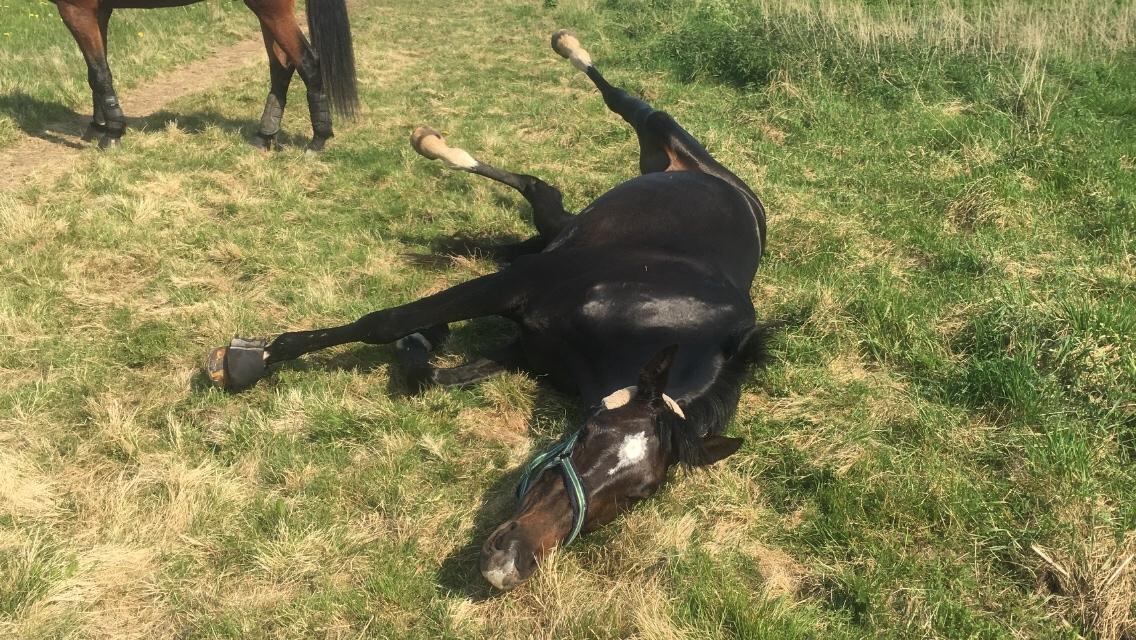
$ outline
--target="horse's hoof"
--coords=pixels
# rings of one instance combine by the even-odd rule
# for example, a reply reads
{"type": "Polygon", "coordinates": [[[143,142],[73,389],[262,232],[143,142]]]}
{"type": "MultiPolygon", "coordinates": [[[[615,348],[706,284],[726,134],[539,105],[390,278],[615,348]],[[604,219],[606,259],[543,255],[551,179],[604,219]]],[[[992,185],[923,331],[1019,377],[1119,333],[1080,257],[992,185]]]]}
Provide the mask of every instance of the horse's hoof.
{"type": "Polygon", "coordinates": [[[275,149],[279,149],[275,139],[275,135],[265,135],[257,132],[250,140],[250,145],[259,150],[267,152],[275,149]]]}
{"type": "Polygon", "coordinates": [[[234,392],[250,387],[267,374],[267,368],[265,362],[265,353],[266,341],[260,339],[248,340],[234,337],[229,346],[216,348],[211,351],[205,363],[205,369],[213,385],[221,389],[234,392]]]}
{"type": "Polygon", "coordinates": [[[553,33],[551,39],[551,45],[554,51],[562,57],[567,59],[578,69],[585,72],[594,65],[589,53],[584,49],[579,41],[572,33],[565,29],[560,29],[553,33]]]}
{"type": "Polygon", "coordinates": [[[90,122],[81,137],[81,140],[85,142],[91,142],[102,137],[106,133],[106,129],[105,125],[101,125],[93,122],[90,122]]]}
{"type": "Polygon", "coordinates": [[[327,140],[326,138],[320,138],[316,137],[311,140],[305,151],[305,155],[310,156],[316,156],[323,152],[325,148],[327,140]]]}
{"type": "Polygon", "coordinates": [[[99,148],[103,150],[118,149],[121,145],[121,135],[114,135],[106,134],[100,139],[99,148]]]}

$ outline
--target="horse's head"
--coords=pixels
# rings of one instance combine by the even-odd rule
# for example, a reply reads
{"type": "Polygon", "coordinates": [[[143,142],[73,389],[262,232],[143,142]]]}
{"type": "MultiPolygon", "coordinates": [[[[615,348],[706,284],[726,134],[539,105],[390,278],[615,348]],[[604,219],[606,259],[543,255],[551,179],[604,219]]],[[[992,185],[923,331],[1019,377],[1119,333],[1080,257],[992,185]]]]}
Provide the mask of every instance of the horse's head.
{"type": "Polygon", "coordinates": [[[652,495],[666,478],[668,468],[677,462],[695,466],[709,465],[737,451],[741,439],[718,437],[700,438],[695,427],[687,423],[678,405],[663,393],[676,348],[667,348],[643,367],[637,387],[621,390],[606,398],[575,436],[538,458],[522,482],[522,498],[516,515],[494,531],[482,548],[481,570],[486,579],[498,589],[511,589],[530,577],[543,556],[555,546],[569,542],[580,532],[594,529],[607,523],[639,501],[652,495]]]}

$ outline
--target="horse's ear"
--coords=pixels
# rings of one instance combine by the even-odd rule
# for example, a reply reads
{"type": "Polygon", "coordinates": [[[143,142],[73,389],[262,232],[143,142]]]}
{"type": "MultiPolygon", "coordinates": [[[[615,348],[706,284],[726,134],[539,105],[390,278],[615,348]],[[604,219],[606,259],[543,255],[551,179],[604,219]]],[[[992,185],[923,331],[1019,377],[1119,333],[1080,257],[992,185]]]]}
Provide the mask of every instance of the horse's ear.
{"type": "Polygon", "coordinates": [[[637,397],[652,402],[661,401],[678,345],[671,345],[663,349],[649,361],[645,364],[641,371],[639,382],[637,386],[637,397]]]}
{"type": "Polygon", "coordinates": [[[711,465],[735,453],[742,445],[744,439],[719,436],[713,436],[702,440],[702,445],[706,454],[705,458],[700,462],[704,465],[711,465]]]}

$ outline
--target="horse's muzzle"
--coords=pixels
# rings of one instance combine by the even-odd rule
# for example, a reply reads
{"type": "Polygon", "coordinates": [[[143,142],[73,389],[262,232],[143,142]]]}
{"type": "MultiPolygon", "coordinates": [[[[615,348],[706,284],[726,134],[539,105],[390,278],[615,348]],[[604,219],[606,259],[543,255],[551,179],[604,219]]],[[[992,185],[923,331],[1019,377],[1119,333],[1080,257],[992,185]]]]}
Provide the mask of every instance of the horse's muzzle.
{"type": "Polygon", "coordinates": [[[480,568],[485,579],[496,588],[502,590],[510,590],[525,581],[532,574],[536,567],[536,561],[530,545],[521,538],[517,521],[511,521],[498,528],[485,543],[482,550],[480,568]]]}

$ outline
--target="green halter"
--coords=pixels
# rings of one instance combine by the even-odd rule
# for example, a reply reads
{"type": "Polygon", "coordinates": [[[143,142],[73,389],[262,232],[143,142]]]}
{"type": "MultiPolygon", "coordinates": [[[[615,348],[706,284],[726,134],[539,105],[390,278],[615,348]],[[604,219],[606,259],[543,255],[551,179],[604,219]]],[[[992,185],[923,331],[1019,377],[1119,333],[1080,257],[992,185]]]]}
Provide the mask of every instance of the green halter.
{"type": "Polygon", "coordinates": [[[526,466],[516,491],[519,500],[526,495],[534,481],[539,478],[544,471],[553,467],[560,466],[573,510],[573,526],[563,544],[568,545],[577,538],[584,524],[587,509],[586,494],[582,481],[574,467],[570,457],[580,432],[576,432],[564,440],[553,445],[538,455],[526,466]]]}

